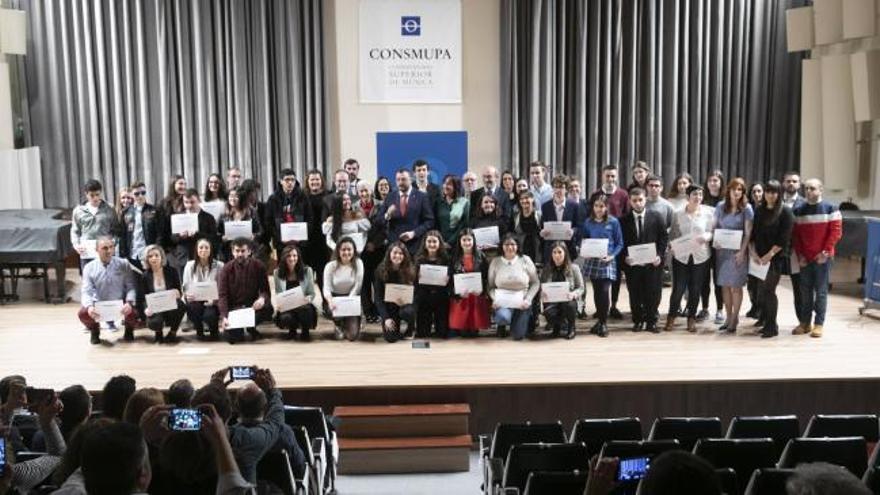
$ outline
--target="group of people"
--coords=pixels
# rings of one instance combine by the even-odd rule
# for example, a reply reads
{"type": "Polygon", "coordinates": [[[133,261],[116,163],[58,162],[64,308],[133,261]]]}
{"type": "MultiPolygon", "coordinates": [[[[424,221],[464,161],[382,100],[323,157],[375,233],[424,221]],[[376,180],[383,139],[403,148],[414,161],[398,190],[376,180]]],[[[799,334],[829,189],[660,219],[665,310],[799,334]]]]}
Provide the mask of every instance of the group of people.
{"type": "Polygon", "coordinates": [[[479,189],[475,173],[445,176],[440,185],[431,182],[430,164],[421,159],[395,173],[394,183],[382,176],[373,185],[359,177],[360,164],[351,158],[335,174],[328,192],[321,171],[308,171],[302,187],[293,170],[281,170],[277,187],[265,203],[259,200],[260,185],[233,167],[225,178],[212,174],[202,195],[181,176],[173,176],[167,196],[154,208],[140,182],[121,192],[115,211],[102,198],[101,184],[90,179],[83,188],[87,201],[73,210],[72,242],[84,261],[80,319],[91,332],[92,343],[100,343],[101,320],[112,323],[102,302],[120,300],[125,340],[134,340],[134,329],[145,323],[159,342],[174,342],[185,314],[201,339],[218,339],[222,331],[230,342],[262,337],[255,325],[272,320],[288,338],[309,339],[321,313],[333,320],[336,339],[358,340],[365,323],[378,323],[389,343],[408,336],[473,337],[495,325],[498,336],[518,339],[537,334],[541,314],[551,335],[574,339],[577,316],[584,318],[588,280],[592,289],[597,319],[590,332],[605,338],[608,320],[623,318],[617,306],[621,281],[626,279],[634,331],[661,332],[658,310],[665,276],[671,277],[673,287],[664,329],[674,330],[677,316],[687,317],[686,330],[696,332],[697,322],[709,318],[710,292],[714,286],[718,330],[736,333],[745,286],[753,303],[747,316],[756,318],[763,337],[778,335],[776,287],[782,274],[792,276],[798,325],[793,333],[822,336],[830,270],[842,223],[838,208],[822,199],[822,182],[812,178],[802,185],[796,172],[747,188],[745,180],[713,171],[700,186],[687,172],[677,176],[665,198],[662,180],[642,161],[634,165],[629,186],[619,186],[617,166],[603,166],[601,187],[585,198],[579,180],[559,174],[546,182],[547,168],[543,162],[532,162],[527,179],[486,166],[479,189]],[[274,306],[266,267],[274,261],[274,293],[286,301],[274,306]],[[253,312],[243,323],[229,313],[243,309],[253,312]]]}

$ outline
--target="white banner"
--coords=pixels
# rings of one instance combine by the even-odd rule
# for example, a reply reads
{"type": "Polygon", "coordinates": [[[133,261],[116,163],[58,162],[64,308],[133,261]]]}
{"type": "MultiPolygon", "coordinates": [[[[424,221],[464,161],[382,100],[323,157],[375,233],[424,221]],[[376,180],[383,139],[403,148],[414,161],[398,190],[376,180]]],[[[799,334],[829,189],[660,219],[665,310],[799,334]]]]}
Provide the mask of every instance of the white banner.
{"type": "Polygon", "coordinates": [[[360,103],[462,103],[461,0],[360,0],[359,53],[360,103]]]}

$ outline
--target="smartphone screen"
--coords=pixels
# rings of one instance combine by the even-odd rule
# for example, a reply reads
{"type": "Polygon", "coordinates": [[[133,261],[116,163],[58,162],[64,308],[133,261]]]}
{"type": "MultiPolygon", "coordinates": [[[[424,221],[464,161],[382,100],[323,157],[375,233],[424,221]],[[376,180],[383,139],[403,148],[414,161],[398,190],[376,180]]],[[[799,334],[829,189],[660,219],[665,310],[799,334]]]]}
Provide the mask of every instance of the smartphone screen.
{"type": "Polygon", "coordinates": [[[0,436],[0,477],[4,476],[5,472],[6,464],[6,439],[0,436]]]}
{"type": "Polygon", "coordinates": [[[249,380],[253,378],[253,368],[249,366],[231,366],[231,378],[234,380],[249,380]]]}
{"type": "Polygon", "coordinates": [[[634,458],[621,458],[619,462],[619,467],[617,479],[618,482],[626,481],[641,480],[646,474],[650,466],[650,457],[636,457],[634,458]]]}
{"type": "Polygon", "coordinates": [[[171,429],[175,431],[198,431],[201,427],[201,414],[198,410],[192,409],[181,409],[177,408],[170,411],[168,422],[171,429]]]}

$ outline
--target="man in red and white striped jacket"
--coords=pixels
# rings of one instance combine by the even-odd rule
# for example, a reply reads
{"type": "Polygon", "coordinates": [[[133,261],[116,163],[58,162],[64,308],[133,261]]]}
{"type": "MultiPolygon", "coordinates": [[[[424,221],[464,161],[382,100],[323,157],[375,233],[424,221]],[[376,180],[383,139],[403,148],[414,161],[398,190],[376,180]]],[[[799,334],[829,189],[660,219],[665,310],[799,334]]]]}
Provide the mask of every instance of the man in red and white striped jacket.
{"type": "Polygon", "coordinates": [[[792,247],[799,259],[800,271],[801,307],[797,308],[799,324],[791,333],[798,335],[809,333],[813,337],[822,337],[827,301],[827,295],[831,269],[836,243],[840,240],[842,233],[842,218],[838,208],[822,199],[823,185],[819,179],[810,179],[804,182],[805,200],[793,209],[795,223],[792,234],[792,247]]]}

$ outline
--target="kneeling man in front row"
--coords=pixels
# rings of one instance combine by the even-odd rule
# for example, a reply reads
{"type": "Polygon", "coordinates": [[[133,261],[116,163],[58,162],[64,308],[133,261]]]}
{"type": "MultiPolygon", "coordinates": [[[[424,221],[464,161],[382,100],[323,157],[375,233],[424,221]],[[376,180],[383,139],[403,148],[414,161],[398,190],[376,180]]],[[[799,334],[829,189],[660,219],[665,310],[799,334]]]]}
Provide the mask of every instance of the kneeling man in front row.
{"type": "Polygon", "coordinates": [[[100,325],[102,321],[113,322],[121,315],[124,320],[124,339],[132,340],[137,315],[134,309],[136,298],[136,287],[135,278],[131,264],[126,259],[114,256],[115,242],[111,237],[103,237],[96,240],[97,257],[84,266],[82,276],[81,299],[81,308],[78,313],[79,320],[90,330],[92,344],[100,344],[100,325]]]}
{"type": "Polygon", "coordinates": [[[232,243],[233,260],[224,265],[218,277],[218,307],[221,319],[220,330],[225,332],[227,339],[230,343],[243,340],[243,329],[247,330],[255,341],[261,337],[255,326],[264,321],[271,321],[273,312],[266,268],[260,261],[251,257],[251,244],[247,238],[237,238],[232,243]],[[230,317],[230,312],[242,309],[252,309],[254,313],[253,326],[238,326],[230,317]]]}

